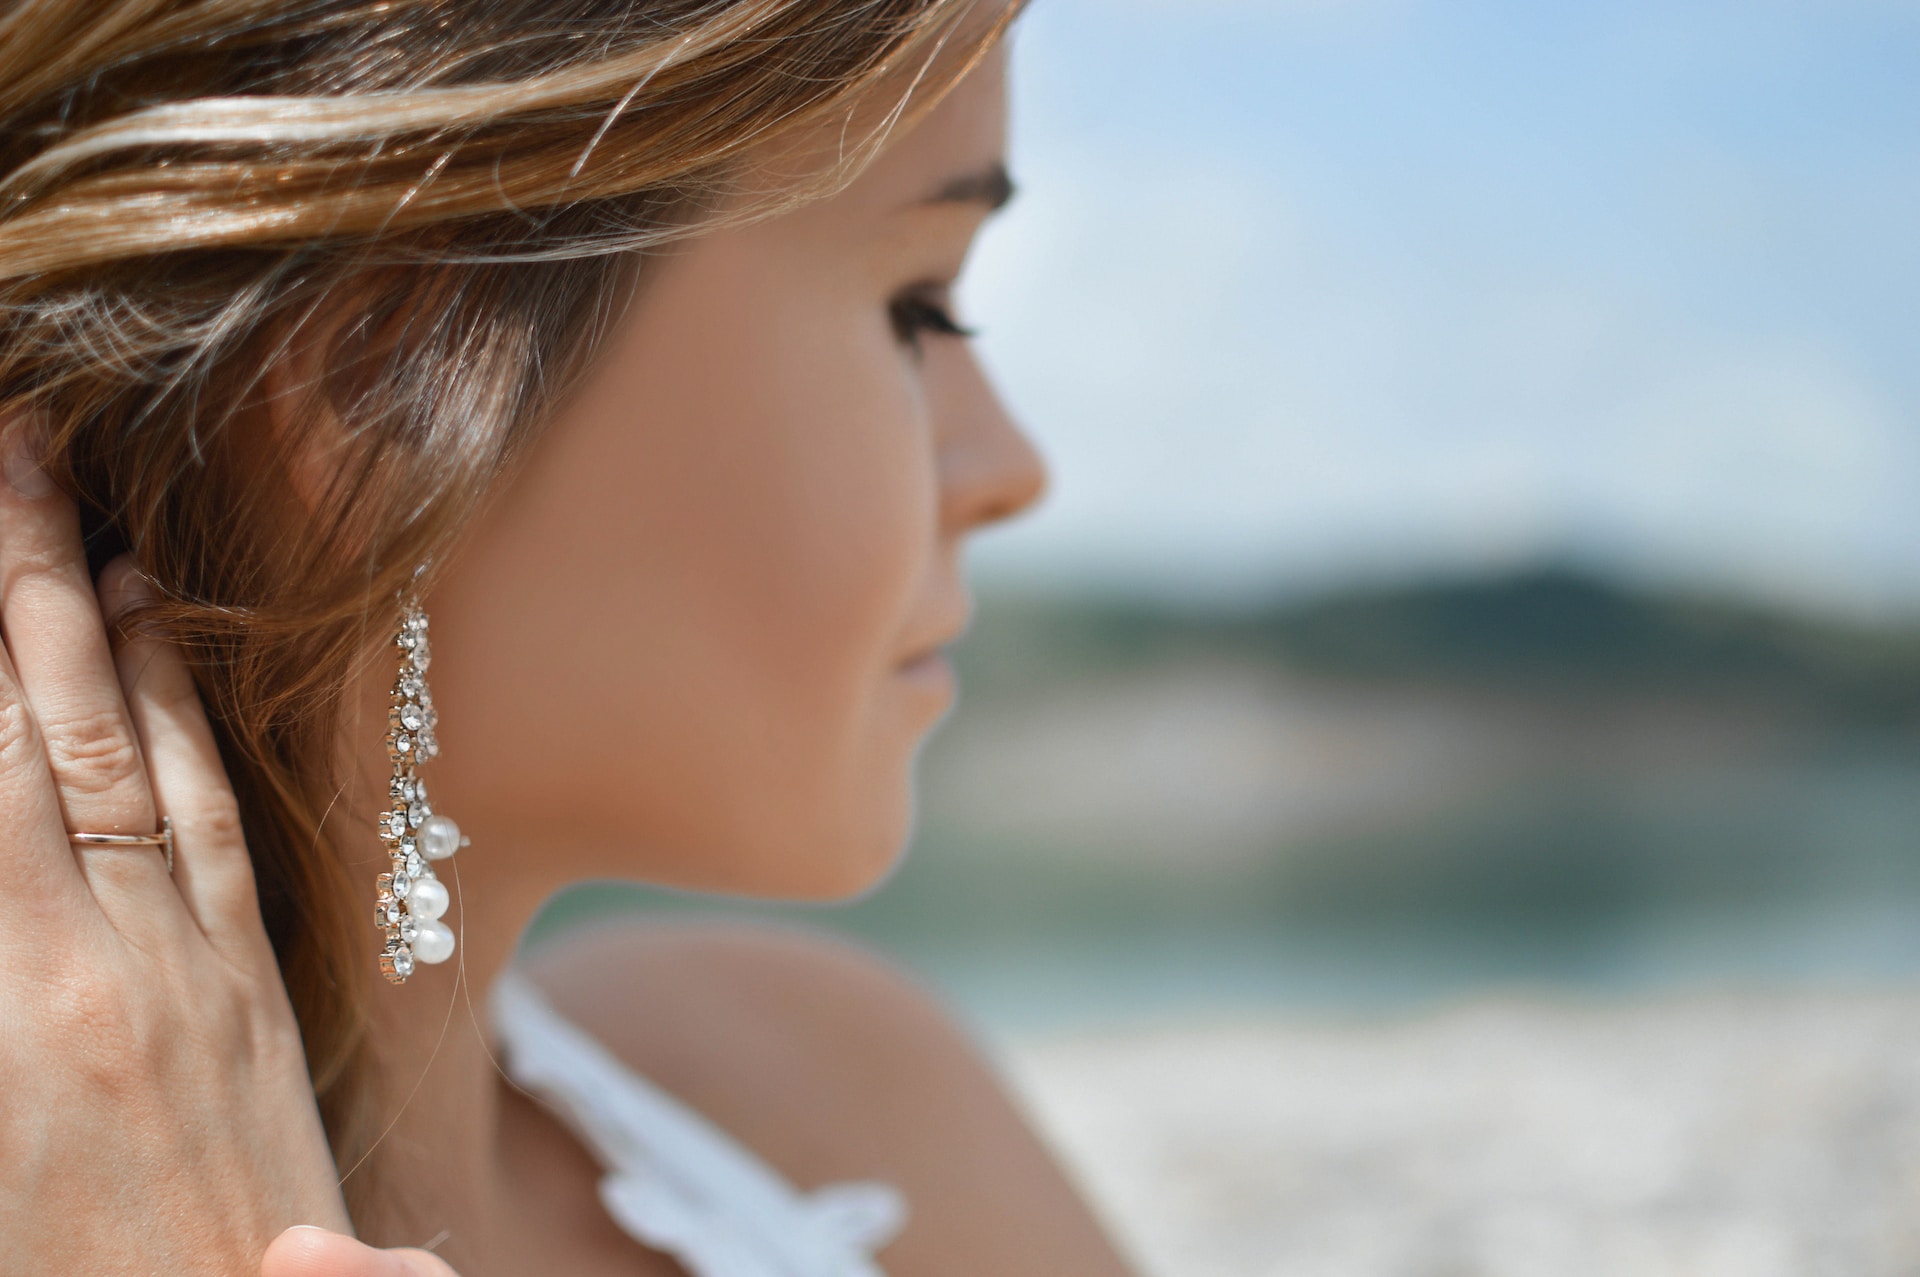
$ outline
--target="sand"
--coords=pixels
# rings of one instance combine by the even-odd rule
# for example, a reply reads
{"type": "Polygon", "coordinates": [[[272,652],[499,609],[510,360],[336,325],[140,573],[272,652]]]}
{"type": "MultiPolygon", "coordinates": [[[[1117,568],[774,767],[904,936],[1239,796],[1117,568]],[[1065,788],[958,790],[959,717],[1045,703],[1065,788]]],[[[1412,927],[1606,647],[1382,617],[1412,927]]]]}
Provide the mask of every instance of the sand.
{"type": "Polygon", "coordinates": [[[1145,1273],[1163,1277],[1903,1277],[1920,1274],[1920,995],[1824,996],[1797,994],[1578,1007],[1520,1000],[1483,1002],[1417,1018],[1352,1024],[1287,1019],[1012,1042],[1005,1057],[1015,1082],[1145,1273]]]}

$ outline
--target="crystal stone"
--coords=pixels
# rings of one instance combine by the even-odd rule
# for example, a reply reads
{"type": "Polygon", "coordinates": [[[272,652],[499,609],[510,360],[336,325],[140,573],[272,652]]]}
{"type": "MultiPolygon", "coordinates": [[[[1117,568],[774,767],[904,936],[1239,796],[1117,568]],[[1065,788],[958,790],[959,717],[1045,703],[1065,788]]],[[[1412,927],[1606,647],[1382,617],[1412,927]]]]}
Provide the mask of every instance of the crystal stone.
{"type": "Polygon", "coordinates": [[[416,880],[422,877],[427,869],[425,860],[413,848],[407,848],[405,855],[405,867],[408,874],[416,880]]]}
{"type": "Polygon", "coordinates": [[[410,778],[403,776],[396,776],[390,782],[390,796],[405,801],[412,801],[415,795],[414,781],[410,778]]]}
{"type": "Polygon", "coordinates": [[[411,732],[416,732],[426,724],[426,716],[421,706],[409,700],[400,708],[399,719],[402,726],[411,732]]]}
{"type": "Polygon", "coordinates": [[[413,740],[409,735],[403,732],[396,735],[394,743],[396,750],[402,754],[410,754],[413,749],[413,740]]]}
{"type": "Polygon", "coordinates": [[[417,801],[409,804],[406,810],[406,817],[408,825],[417,829],[427,817],[431,815],[430,810],[424,802],[417,801]]]}
{"type": "Polygon", "coordinates": [[[387,814],[386,825],[389,836],[396,838],[404,836],[408,829],[408,819],[406,811],[397,809],[387,814]]]}
{"type": "Polygon", "coordinates": [[[423,633],[413,645],[410,654],[410,660],[414,669],[423,672],[429,668],[431,659],[430,644],[423,633]]]}
{"type": "Polygon", "coordinates": [[[412,881],[409,875],[403,871],[393,874],[392,892],[395,897],[402,899],[406,898],[412,888],[412,881]]]}
{"type": "Polygon", "coordinates": [[[412,974],[415,968],[415,963],[413,954],[408,946],[403,944],[396,949],[393,954],[393,965],[395,973],[402,978],[406,978],[412,974]]]}
{"type": "Polygon", "coordinates": [[[398,901],[388,902],[384,907],[384,926],[397,926],[405,916],[398,901]]]}

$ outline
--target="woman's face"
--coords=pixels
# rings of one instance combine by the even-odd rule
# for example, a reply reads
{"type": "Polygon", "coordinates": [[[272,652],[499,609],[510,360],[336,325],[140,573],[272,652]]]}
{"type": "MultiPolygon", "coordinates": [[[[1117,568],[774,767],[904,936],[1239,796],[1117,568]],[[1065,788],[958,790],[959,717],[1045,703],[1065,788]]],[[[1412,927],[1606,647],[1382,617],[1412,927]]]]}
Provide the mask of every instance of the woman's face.
{"type": "Polygon", "coordinates": [[[960,636],[970,611],[959,560],[968,534],[1030,506],[1045,482],[1040,459],[1003,410],[963,337],[943,330],[949,292],[980,224],[1004,195],[1005,66],[996,55],[841,193],[759,224],[709,233],[650,266],[635,304],[587,380],[499,499],[490,505],[430,599],[444,756],[427,771],[440,806],[473,833],[477,856],[551,879],[619,873],[687,887],[802,897],[840,896],[872,885],[890,865],[910,830],[912,758],[956,691],[942,648],[960,636]]]}

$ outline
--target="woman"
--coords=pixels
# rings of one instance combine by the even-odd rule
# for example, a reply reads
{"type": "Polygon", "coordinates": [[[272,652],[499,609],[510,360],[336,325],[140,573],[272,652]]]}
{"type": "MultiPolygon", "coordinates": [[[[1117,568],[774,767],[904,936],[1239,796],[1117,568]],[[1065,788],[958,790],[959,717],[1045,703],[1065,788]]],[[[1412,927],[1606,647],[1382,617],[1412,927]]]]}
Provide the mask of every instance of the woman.
{"type": "Polygon", "coordinates": [[[1121,1264],[961,1035],[916,991],[867,959],[802,936],[638,927],[595,933],[510,967],[523,924],[554,889],[596,875],[801,899],[846,896],[877,882],[908,835],[912,755],[954,694],[942,651],[967,621],[957,558],[968,534],[1030,505],[1044,476],[972,361],[948,297],[975,229],[1004,199],[1002,5],[945,0],[20,0],[0,20],[0,387],[8,482],[0,487],[0,947],[1,1235],[7,1272],[112,1274],[593,1273],[1120,1273],[1121,1264]]]}

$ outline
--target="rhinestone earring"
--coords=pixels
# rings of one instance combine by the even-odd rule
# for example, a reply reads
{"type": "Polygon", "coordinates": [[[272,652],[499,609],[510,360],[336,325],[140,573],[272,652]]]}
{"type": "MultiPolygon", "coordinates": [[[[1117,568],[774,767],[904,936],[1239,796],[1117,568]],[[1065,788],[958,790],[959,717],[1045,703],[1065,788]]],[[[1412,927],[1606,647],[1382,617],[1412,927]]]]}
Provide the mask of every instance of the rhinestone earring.
{"type": "Polygon", "coordinates": [[[392,694],[387,741],[392,770],[389,788],[392,807],[380,817],[380,834],[393,863],[390,871],[379,875],[376,920],[386,939],[378,960],[383,974],[392,984],[404,983],[419,963],[438,964],[453,956],[455,935],[441,920],[450,902],[448,890],[437,878],[430,862],[447,859],[469,842],[452,819],[432,812],[418,767],[438,756],[437,715],[424,677],[431,660],[427,616],[411,596],[403,602],[395,641],[399,668],[392,694]]]}

